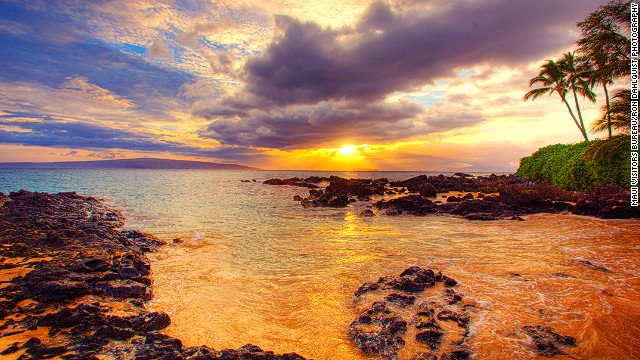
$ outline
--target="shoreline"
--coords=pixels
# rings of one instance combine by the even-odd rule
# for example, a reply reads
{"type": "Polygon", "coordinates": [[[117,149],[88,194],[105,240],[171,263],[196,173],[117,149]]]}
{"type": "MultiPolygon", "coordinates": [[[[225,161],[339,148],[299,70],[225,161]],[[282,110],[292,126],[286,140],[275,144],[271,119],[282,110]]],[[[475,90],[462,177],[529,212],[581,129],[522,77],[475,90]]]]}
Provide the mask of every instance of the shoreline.
{"type": "MultiPolygon", "coordinates": [[[[48,194],[19,191],[6,196],[0,193],[0,239],[2,243],[0,272],[0,354],[15,358],[41,358],[49,356],[61,356],[69,359],[129,356],[142,359],[159,357],[197,359],[219,358],[304,359],[295,353],[277,355],[252,345],[216,351],[206,346],[185,347],[179,339],[159,332],[172,322],[167,313],[147,310],[145,302],[152,296],[149,258],[145,255],[164,245],[156,237],[133,230],[123,230],[124,216],[100,200],[71,193],[48,194]]],[[[374,189],[374,180],[351,180],[331,178],[327,187],[341,186],[339,191],[347,191],[347,201],[361,191],[374,189]]],[[[351,337],[361,349],[377,352],[395,352],[397,347],[367,346],[368,342],[384,344],[386,338],[352,333],[351,337]]],[[[542,337],[558,338],[552,329],[533,324],[519,330],[529,338],[542,337]]],[[[386,282],[384,290],[405,291],[394,300],[415,295],[414,290],[394,287],[393,282],[386,282]]],[[[578,261],[578,265],[600,272],[608,270],[588,260],[578,261]]],[[[396,191],[393,196],[414,198],[435,203],[421,194],[400,194],[396,191]]],[[[464,203],[487,201],[478,199],[476,190],[473,199],[453,202],[450,206],[457,207],[464,203]]],[[[527,188],[535,190],[527,196],[539,196],[539,188],[534,185],[527,188]]],[[[406,211],[410,215],[440,214],[437,210],[416,214],[406,211]]],[[[389,301],[384,305],[392,310],[397,301],[389,301]]],[[[367,311],[378,314],[374,303],[367,311]]],[[[381,316],[378,321],[383,325],[387,316],[381,316]]],[[[424,183],[419,183],[419,187],[425,194],[424,183]]],[[[460,355],[470,351],[462,347],[460,355]]],[[[455,297],[458,293],[452,292],[446,296],[455,297]]],[[[358,201],[368,201],[364,195],[358,201]]],[[[411,326],[410,319],[406,317],[405,322],[411,326]]],[[[354,322],[351,331],[359,326],[354,322]]],[[[402,273],[397,281],[404,281],[402,273]]],[[[394,295],[385,291],[382,295],[394,295]]],[[[561,343],[555,347],[561,349],[561,343]]]]}
{"type": "Polygon", "coordinates": [[[224,349],[217,351],[206,346],[184,348],[179,339],[159,333],[172,322],[166,313],[148,311],[144,302],[152,298],[151,268],[146,254],[163,245],[156,237],[133,230],[123,230],[124,216],[93,197],[86,197],[71,193],[48,194],[19,191],[6,196],[0,193],[0,255],[2,259],[0,287],[0,355],[24,359],[59,357],[67,359],[95,359],[99,357],[149,359],[165,358],[204,359],[305,359],[295,353],[278,355],[250,344],[237,349],[224,349]]]}

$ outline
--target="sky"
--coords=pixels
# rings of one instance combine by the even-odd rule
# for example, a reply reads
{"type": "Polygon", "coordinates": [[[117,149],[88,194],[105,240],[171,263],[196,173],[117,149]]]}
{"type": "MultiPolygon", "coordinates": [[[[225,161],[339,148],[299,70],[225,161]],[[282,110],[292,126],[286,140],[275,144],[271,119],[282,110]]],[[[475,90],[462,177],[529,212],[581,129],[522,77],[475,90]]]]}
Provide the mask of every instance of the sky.
{"type": "MultiPolygon", "coordinates": [[[[582,137],[556,94],[523,102],[530,81],[544,61],[574,50],[579,34],[575,24],[607,1],[583,0],[391,0],[387,1],[213,0],[92,0],[0,0],[0,161],[73,161],[146,157],[199,160],[253,166],[266,169],[347,170],[360,169],[436,171],[516,171],[519,159],[548,144],[579,142],[582,137]]],[[[602,95],[596,104],[581,102],[587,124],[599,117],[602,95]]]]}

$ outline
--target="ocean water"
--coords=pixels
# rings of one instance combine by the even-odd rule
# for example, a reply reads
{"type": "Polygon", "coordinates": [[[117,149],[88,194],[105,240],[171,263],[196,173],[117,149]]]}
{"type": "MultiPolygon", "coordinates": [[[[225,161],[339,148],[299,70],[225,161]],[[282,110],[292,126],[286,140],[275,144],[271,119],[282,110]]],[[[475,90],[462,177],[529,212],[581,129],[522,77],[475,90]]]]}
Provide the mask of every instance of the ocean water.
{"type": "MultiPolygon", "coordinates": [[[[545,325],[576,338],[578,345],[557,358],[601,359],[640,359],[640,221],[598,219],[568,215],[531,215],[524,221],[473,222],[449,216],[411,216],[362,218],[359,214],[368,204],[359,202],[344,209],[305,209],[291,199],[295,195],[306,195],[308,189],[262,185],[260,181],[270,178],[336,175],[346,177],[405,179],[422,173],[349,173],[185,170],[0,170],[0,191],[7,193],[21,189],[52,192],[71,191],[99,197],[126,214],[128,227],[150,232],[171,244],[151,255],[155,297],[147,306],[170,313],[173,324],[163,332],[181,338],[186,346],[205,344],[216,349],[240,347],[248,342],[279,353],[292,351],[314,359],[362,359],[367,357],[347,338],[348,325],[368,303],[354,302],[352,294],[362,283],[398,273],[412,265],[438,269],[461,282],[457,288],[473,304],[470,339],[466,340],[480,359],[538,359],[520,328],[527,325],[545,325]],[[582,259],[609,268],[610,272],[595,271],[578,263],[582,259]]],[[[424,349],[409,348],[400,352],[400,358],[408,358],[411,352],[424,349]]]]}

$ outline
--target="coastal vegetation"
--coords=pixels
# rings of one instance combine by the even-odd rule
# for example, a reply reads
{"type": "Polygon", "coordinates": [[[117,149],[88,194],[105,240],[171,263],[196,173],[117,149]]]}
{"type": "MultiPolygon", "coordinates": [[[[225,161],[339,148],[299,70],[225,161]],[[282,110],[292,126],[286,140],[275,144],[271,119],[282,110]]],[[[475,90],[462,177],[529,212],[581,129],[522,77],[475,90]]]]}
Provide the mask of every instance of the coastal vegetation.
{"type": "Polygon", "coordinates": [[[560,60],[548,60],[541,66],[539,74],[530,80],[530,86],[535,88],[524,94],[524,100],[533,100],[543,95],[558,94],[584,139],[581,143],[551,145],[540,149],[530,156],[521,159],[516,175],[534,180],[543,180],[568,189],[586,190],[613,183],[629,188],[630,98],[630,88],[620,88],[611,97],[609,90],[617,82],[628,84],[630,73],[630,1],[613,0],[599,8],[578,24],[582,37],[576,42],[577,51],[565,53],[560,60]],[[593,89],[602,85],[605,103],[602,107],[601,116],[593,121],[590,128],[591,133],[607,132],[607,138],[589,142],[588,132],[580,106],[580,98],[595,102],[597,97],[593,89]]]}
{"type": "Polygon", "coordinates": [[[541,148],[530,156],[522,158],[516,176],[526,177],[537,180],[541,180],[566,189],[577,190],[590,190],[613,183],[626,187],[630,187],[630,153],[628,149],[628,140],[623,137],[615,137],[610,140],[602,140],[586,141],[574,144],[555,144],[541,148]],[[595,151],[606,152],[607,156],[601,155],[593,156],[595,151]]]}

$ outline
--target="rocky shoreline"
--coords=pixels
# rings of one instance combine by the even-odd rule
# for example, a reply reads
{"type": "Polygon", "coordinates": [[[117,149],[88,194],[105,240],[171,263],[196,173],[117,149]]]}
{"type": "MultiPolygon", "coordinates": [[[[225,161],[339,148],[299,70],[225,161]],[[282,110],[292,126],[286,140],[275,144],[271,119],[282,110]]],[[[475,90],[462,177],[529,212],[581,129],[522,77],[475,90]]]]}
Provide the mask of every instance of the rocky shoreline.
{"type": "MultiPolygon", "coordinates": [[[[163,242],[149,234],[123,229],[125,217],[95,198],[69,193],[50,194],[19,191],[6,196],[0,192],[0,356],[21,359],[61,358],[66,359],[237,359],[292,360],[305,358],[295,353],[279,355],[249,344],[237,349],[215,350],[207,346],[184,347],[179,339],[161,333],[172,321],[167,313],[147,310],[145,302],[152,298],[151,268],[146,254],[163,246],[163,242]]],[[[364,283],[354,294],[355,318],[345,333],[365,355],[394,360],[402,350],[414,359],[467,359],[474,356],[468,342],[476,311],[474,303],[458,290],[458,281],[437,271],[413,266],[396,276],[382,277],[375,282],[364,283]]],[[[419,215],[442,213],[457,215],[482,214],[489,217],[505,218],[537,212],[556,212],[580,209],[600,209],[598,213],[630,214],[611,206],[611,193],[620,190],[603,189],[587,194],[565,192],[543,184],[507,183],[516,180],[506,177],[473,180],[471,195],[438,204],[428,199],[434,192],[458,190],[456,182],[469,187],[469,177],[458,176],[446,179],[421,177],[393,183],[382,180],[349,180],[337,178],[278,180],[277,185],[303,186],[310,189],[310,197],[299,200],[305,206],[341,206],[354,200],[369,201],[376,195],[395,195],[394,199],[377,201],[370,206],[381,211],[419,215]],[[566,199],[537,201],[543,193],[566,199]],[[488,208],[479,204],[492,204],[491,212],[481,213],[488,208]]],[[[565,355],[565,348],[577,346],[575,340],[543,325],[529,325],[517,330],[541,356],[565,355]]],[[[600,271],[610,270],[586,260],[578,260],[580,265],[600,271]]],[[[620,198],[615,206],[625,207],[620,198]]]]}
{"type": "Polygon", "coordinates": [[[322,207],[343,208],[356,201],[370,202],[361,215],[372,216],[379,214],[393,216],[404,214],[419,216],[438,214],[458,216],[471,220],[523,220],[520,216],[538,213],[570,213],[607,219],[621,219],[640,218],[640,208],[630,206],[630,191],[613,184],[587,192],[570,191],[542,182],[536,182],[510,175],[475,176],[467,174],[458,173],[453,176],[430,176],[422,175],[402,181],[390,181],[386,178],[374,179],[346,179],[334,176],[328,177],[313,176],[308,178],[272,179],[262,182],[267,185],[283,185],[310,188],[308,197],[295,196],[294,200],[300,202],[303,207],[322,207]],[[372,202],[377,196],[380,200],[372,202]],[[457,192],[459,196],[451,195],[457,192]]]}
{"type": "Polygon", "coordinates": [[[21,359],[43,359],[47,358],[82,359],[116,358],[121,359],[271,359],[287,360],[304,359],[295,353],[278,355],[253,345],[246,345],[238,349],[215,350],[206,346],[184,347],[179,339],[160,333],[171,321],[168,313],[148,311],[144,303],[152,297],[150,265],[146,255],[163,244],[156,237],[133,230],[123,230],[124,218],[119,212],[107,207],[97,199],[70,193],[49,194],[20,191],[8,195],[0,194],[0,356],[21,359]]]}

